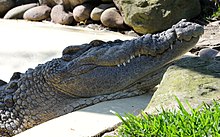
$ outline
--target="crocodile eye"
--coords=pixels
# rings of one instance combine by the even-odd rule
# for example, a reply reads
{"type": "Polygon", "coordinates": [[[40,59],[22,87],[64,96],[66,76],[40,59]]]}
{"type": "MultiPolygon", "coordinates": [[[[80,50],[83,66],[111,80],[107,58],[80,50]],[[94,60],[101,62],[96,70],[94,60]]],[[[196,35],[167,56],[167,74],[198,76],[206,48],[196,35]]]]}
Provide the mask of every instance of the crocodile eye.
{"type": "Polygon", "coordinates": [[[63,55],[68,54],[73,54],[77,52],[82,49],[82,46],[77,45],[75,46],[69,46],[64,49],[62,53],[63,55]]]}
{"type": "Polygon", "coordinates": [[[81,46],[77,45],[75,46],[69,46],[64,49],[62,53],[62,59],[66,61],[69,61],[76,57],[77,53],[78,52],[83,49],[83,48],[82,44],[81,46]]]}
{"type": "Polygon", "coordinates": [[[84,45],[79,45],[69,46],[64,49],[62,53],[62,59],[66,61],[69,61],[79,56],[84,52],[90,47],[89,44],[82,44],[84,45]]]}
{"type": "Polygon", "coordinates": [[[90,42],[89,45],[93,47],[101,46],[102,44],[107,43],[101,40],[94,40],[90,42]]]}

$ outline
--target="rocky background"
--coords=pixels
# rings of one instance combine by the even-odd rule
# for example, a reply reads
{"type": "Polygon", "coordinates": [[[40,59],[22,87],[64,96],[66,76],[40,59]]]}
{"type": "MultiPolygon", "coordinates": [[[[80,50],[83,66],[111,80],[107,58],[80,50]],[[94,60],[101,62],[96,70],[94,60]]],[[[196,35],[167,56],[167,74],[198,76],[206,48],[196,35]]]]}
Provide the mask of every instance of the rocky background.
{"type": "Polygon", "coordinates": [[[7,19],[23,19],[33,21],[43,21],[45,20],[64,25],[72,25],[99,24],[108,28],[119,30],[129,30],[133,29],[136,33],[140,34],[153,33],[161,31],[169,28],[183,18],[190,19],[194,18],[200,14],[201,10],[200,0],[165,0],[123,0],[0,0],[0,17],[7,19]]]}
{"type": "MultiPolygon", "coordinates": [[[[162,31],[169,28],[183,18],[197,22],[205,26],[207,35],[205,35],[206,39],[210,39],[204,41],[200,40],[199,44],[191,52],[194,54],[198,55],[198,51],[208,47],[219,51],[219,47],[220,43],[216,36],[219,36],[219,21],[215,22],[209,22],[211,16],[216,8],[220,6],[220,2],[213,0],[166,0],[167,1],[161,0],[0,0],[0,17],[6,19],[23,19],[31,21],[47,21],[63,25],[80,26],[98,30],[110,30],[119,31],[134,36],[142,35],[148,33],[154,33],[162,31]]],[[[216,20],[220,20],[220,14],[216,20]]]]}

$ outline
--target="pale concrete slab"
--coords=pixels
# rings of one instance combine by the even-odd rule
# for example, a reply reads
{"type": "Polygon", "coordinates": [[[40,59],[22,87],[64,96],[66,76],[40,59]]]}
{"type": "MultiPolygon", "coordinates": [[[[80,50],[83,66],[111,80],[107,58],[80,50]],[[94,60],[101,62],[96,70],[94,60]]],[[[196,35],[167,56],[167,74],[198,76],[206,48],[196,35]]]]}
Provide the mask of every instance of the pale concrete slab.
{"type": "Polygon", "coordinates": [[[113,32],[95,31],[90,29],[84,29],[79,27],[67,26],[49,23],[31,22],[26,21],[22,20],[6,20],[0,19],[0,79],[7,81],[9,80],[14,71],[25,72],[28,68],[32,68],[36,66],[40,63],[43,63],[52,59],[56,57],[60,57],[63,49],[70,45],[77,45],[90,42],[95,39],[99,39],[105,41],[119,39],[124,40],[134,38],[132,37],[123,35],[119,33],[113,32]]]}
{"type": "Polygon", "coordinates": [[[145,109],[150,100],[152,96],[152,92],[144,95],[128,98],[115,100],[103,102],[83,109],[78,111],[73,112],[55,119],[49,121],[40,125],[33,127],[33,128],[19,134],[13,137],[89,137],[95,135],[105,129],[109,127],[113,126],[119,122],[120,122],[119,118],[110,112],[110,110],[117,112],[122,115],[126,113],[132,113],[136,115],[142,110],[145,109]]]}

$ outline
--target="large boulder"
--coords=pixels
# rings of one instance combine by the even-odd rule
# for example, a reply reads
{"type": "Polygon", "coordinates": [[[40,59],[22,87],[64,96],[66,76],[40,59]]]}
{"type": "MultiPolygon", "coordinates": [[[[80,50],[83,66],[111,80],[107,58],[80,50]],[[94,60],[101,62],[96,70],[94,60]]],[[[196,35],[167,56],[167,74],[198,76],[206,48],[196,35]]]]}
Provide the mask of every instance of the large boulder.
{"type": "Polygon", "coordinates": [[[119,12],[115,7],[111,7],[113,8],[109,8],[104,11],[101,15],[100,19],[103,25],[110,28],[123,29],[125,29],[126,28],[122,17],[119,12]]]}
{"type": "Polygon", "coordinates": [[[18,6],[10,10],[5,14],[4,19],[22,19],[23,18],[23,14],[28,10],[34,7],[38,6],[38,4],[36,3],[29,3],[31,4],[27,4],[19,6],[18,6]]]}
{"type": "Polygon", "coordinates": [[[53,7],[51,11],[51,14],[50,14],[52,22],[64,25],[68,25],[72,23],[73,22],[73,18],[72,14],[67,13],[64,9],[64,6],[62,5],[57,5],[53,7]]]}
{"type": "Polygon", "coordinates": [[[101,14],[107,9],[114,6],[114,4],[112,3],[108,4],[101,4],[93,9],[90,15],[91,19],[95,21],[100,21],[101,14]]]}
{"type": "Polygon", "coordinates": [[[215,100],[220,100],[220,57],[216,57],[216,59],[208,61],[198,57],[187,57],[180,60],[175,64],[169,67],[165,73],[160,85],[157,90],[154,94],[152,98],[145,111],[150,114],[154,114],[161,110],[161,106],[166,110],[172,110],[178,108],[178,104],[175,98],[175,95],[183,104],[188,111],[189,109],[185,101],[187,100],[192,107],[195,108],[199,106],[204,102],[211,104],[215,100]]]}
{"type": "Polygon", "coordinates": [[[4,16],[5,13],[15,6],[15,4],[14,0],[0,0],[0,17],[4,16]]]}
{"type": "Polygon", "coordinates": [[[24,19],[34,21],[40,21],[46,19],[50,17],[51,8],[46,5],[40,5],[42,6],[38,6],[30,9],[25,12],[23,16],[24,19]]]}
{"type": "Polygon", "coordinates": [[[220,49],[220,39],[219,41],[220,37],[220,20],[212,22],[211,22],[208,24],[204,26],[205,31],[206,30],[202,36],[201,35],[199,42],[195,45],[197,46],[194,46],[193,50],[196,51],[200,50],[202,48],[210,47],[216,49],[220,49]]]}
{"type": "Polygon", "coordinates": [[[189,19],[194,17],[198,15],[200,13],[201,9],[199,0],[146,0],[113,0],[116,5],[120,10],[124,19],[125,23],[130,26],[137,32],[142,34],[149,33],[153,33],[164,30],[169,28],[183,18],[189,19]]]}
{"type": "Polygon", "coordinates": [[[90,18],[90,14],[92,11],[92,10],[95,6],[93,4],[85,3],[84,4],[76,6],[73,10],[73,16],[75,20],[75,21],[80,22],[86,21],[86,20],[90,18]]]}

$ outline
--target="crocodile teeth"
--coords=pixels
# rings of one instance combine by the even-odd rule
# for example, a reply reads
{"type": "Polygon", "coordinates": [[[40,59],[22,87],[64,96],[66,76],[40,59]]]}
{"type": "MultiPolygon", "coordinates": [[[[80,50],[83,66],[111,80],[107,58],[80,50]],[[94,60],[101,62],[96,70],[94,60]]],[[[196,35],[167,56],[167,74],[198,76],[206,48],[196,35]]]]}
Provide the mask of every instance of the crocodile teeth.
{"type": "MultiPolygon", "coordinates": [[[[127,63],[130,63],[132,58],[133,59],[136,57],[133,55],[129,57],[131,58],[127,60],[127,63]]],[[[121,65],[126,66],[126,62],[121,63],[123,64],[117,64],[118,67],[121,67],[121,65]]],[[[141,56],[140,53],[139,56],[141,56]]]]}
{"type": "Polygon", "coordinates": [[[132,55],[130,58],[131,59],[135,58],[136,57],[132,55]]]}
{"type": "Polygon", "coordinates": [[[139,58],[141,55],[142,54],[138,54],[139,58]]]}

